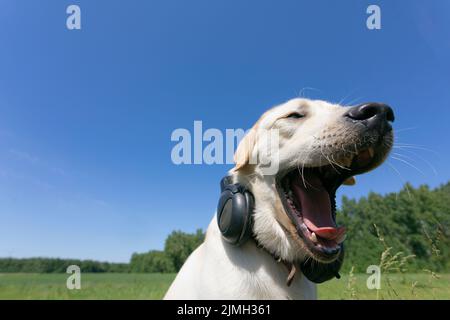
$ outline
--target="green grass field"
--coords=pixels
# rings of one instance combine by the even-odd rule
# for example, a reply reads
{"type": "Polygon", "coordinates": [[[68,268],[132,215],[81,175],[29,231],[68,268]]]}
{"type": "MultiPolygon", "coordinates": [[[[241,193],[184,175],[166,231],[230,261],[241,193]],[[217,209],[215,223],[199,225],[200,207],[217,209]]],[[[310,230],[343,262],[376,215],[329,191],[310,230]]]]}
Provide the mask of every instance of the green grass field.
{"type": "MultiPolygon", "coordinates": [[[[67,274],[0,274],[0,299],[161,299],[174,277],[174,274],[81,274],[81,290],[67,290],[66,285],[67,274]]],[[[450,274],[441,275],[437,278],[427,274],[396,274],[383,276],[381,290],[368,290],[366,286],[367,275],[359,274],[352,277],[344,276],[339,280],[335,279],[319,286],[319,299],[326,299],[450,299],[450,274]]]]}

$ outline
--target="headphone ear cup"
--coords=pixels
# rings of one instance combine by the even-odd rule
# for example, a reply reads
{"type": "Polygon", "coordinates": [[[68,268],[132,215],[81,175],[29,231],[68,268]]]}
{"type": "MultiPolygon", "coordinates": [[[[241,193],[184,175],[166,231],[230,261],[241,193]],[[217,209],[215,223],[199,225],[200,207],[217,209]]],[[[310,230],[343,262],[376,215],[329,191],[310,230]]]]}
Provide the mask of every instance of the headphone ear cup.
{"type": "Polygon", "coordinates": [[[240,244],[242,244],[246,242],[252,235],[253,231],[253,217],[254,203],[254,199],[253,195],[249,191],[245,191],[244,196],[245,194],[246,204],[246,209],[247,215],[246,213],[247,218],[245,222],[245,224],[243,228],[243,232],[241,237],[240,244]]]}
{"type": "Polygon", "coordinates": [[[227,188],[223,191],[219,200],[217,211],[217,219],[219,228],[225,240],[229,243],[238,246],[243,244],[249,237],[252,231],[251,224],[251,213],[253,210],[253,196],[248,191],[244,191],[236,185],[232,185],[231,188],[227,188]]]}

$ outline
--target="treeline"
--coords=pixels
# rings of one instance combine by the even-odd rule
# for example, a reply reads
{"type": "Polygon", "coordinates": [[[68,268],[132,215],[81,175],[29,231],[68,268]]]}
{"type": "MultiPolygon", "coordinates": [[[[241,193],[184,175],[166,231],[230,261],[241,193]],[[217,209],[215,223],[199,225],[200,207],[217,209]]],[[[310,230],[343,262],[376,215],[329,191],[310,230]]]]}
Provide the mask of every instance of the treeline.
{"type": "Polygon", "coordinates": [[[39,258],[28,258],[24,259],[8,258],[0,258],[0,272],[35,273],[65,273],[69,265],[78,265],[83,272],[91,272],[95,273],[102,272],[129,272],[129,264],[125,263],[116,263],[102,262],[90,260],[65,259],[55,258],[39,258]]]}
{"type": "Polygon", "coordinates": [[[386,264],[389,257],[399,260],[407,256],[411,256],[402,267],[408,270],[418,272],[429,271],[450,272],[450,182],[439,187],[432,189],[425,185],[415,188],[407,183],[400,192],[383,195],[372,193],[358,200],[353,200],[343,197],[341,208],[338,212],[337,221],[347,227],[346,254],[343,271],[348,271],[353,266],[356,272],[366,272],[366,268],[370,265],[379,265],[382,258],[386,264]]]}
{"type": "MultiPolygon", "coordinates": [[[[355,272],[366,272],[368,265],[380,265],[383,261],[394,269],[400,267],[409,271],[450,272],[450,182],[432,190],[427,185],[415,188],[408,184],[399,192],[383,195],[372,193],[358,200],[343,197],[341,208],[337,214],[338,223],[347,226],[346,256],[342,272],[347,272],[353,267],[355,272]],[[409,255],[409,259],[401,260],[409,255]]],[[[176,231],[172,232],[166,240],[163,251],[154,250],[144,253],[133,253],[129,264],[110,263],[85,260],[49,259],[45,258],[17,259],[0,259],[0,272],[30,272],[47,273],[66,272],[67,266],[74,264],[79,266],[83,272],[123,272],[148,273],[157,272],[166,273],[177,272],[190,254],[205,238],[201,229],[192,234],[176,231]]]]}
{"type": "Polygon", "coordinates": [[[174,231],[166,238],[164,251],[152,250],[146,253],[134,253],[131,258],[130,263],[112,263],[89,260],[64,259],[54,258],[29,258],[25,259],[7,258],[0,258],[0,272],[9,273],[15,272],[20,273],[65,273],[68,266],[73,265],[79,266],[82,272],[91,273],[102,273],[106,272],[121,273],[126,273],[130,272],[139,273],[152,273],[156,272],[167,273],[178,271],[191,252],[204,240],[204,234],[202,230],[198,230],[193,234],[186,233],[179,231],[174,231]]]}
{"type": "Polygon", "coordinates": [[[174,231],[167,237],[163,251],[152,250],[146,253],[134,253],[131,258],[130,265],[130,272],[160,272],[164,273],[177,272],[181,267],[192,251],[200,245],[203,241],[205,236],[202,230],[198,229],[195,234],[190,234],[179,231],[174,231]]]}

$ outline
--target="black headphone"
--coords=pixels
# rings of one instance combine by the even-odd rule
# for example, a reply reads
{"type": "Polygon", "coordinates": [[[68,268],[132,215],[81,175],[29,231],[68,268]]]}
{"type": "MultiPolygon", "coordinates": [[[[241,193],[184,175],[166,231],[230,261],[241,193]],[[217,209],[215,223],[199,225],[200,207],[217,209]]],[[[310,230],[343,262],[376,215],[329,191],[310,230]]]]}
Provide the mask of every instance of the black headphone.
{"type": "MultiPolygon", "coordinates": [[[[218,204],[217,213],[217,222],[222,235],[225,241],[235,246],[241,246],[252,236],[253,230],[253,222],[254,200],[253,194],[242,184],[232,182],[232,176],[226,176],[220,181],[221,193],[218,204]]],[[[342,265],[344,256],[344,249],[342,244],[341,252],[337,260],[329,264],[324,264],[308,259],[300,263],[300,267],[304,275],[311,281],[317,283],[321,283],[329,280],[335,277],[340,278],[339,271],[342,265]]]]}
{"type": "Polygon", "coordinates": [[[221,195],[218,203],[217,216],[218,225],[224,239],[229,243],[236,246],[239,246],[243,244],[251,237],[253,221],[252,217],[254,206],[254,198],[251,192],[241,184],[237,183],[232,183],[232,176],[225,176],[221,181],[220,185],[221,189],[221,195]]]}

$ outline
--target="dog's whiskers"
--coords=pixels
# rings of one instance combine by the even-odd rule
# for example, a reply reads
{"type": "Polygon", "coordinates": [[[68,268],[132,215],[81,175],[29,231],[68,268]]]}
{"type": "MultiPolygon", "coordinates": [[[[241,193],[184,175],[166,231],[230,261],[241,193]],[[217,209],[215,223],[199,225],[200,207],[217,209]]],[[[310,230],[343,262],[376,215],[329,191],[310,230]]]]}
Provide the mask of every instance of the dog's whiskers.
{"type": "Polygon", "coordinates": [[[346,104],[350,106],[358,101],[359,101],[364,97],[358,97],[348,102],[348,103],[346,104]]]}
{"type": "Polygon", "coordinates": [[[342,98],[337,104],[339,105],[343,105],[345,100],[351,96],[355,91],[356,90],[353,90],[351,91],[342,98]]]}
{"type": "Polygon", "coordinates": [[[333,155],[330,155],[330,156],[332,159],[334,164],[335,164],[342,169],[346,170],[350,170],[350,169],[343,166],[338,163],[333,157],[333,155]]]}
{"type": "MultiPolygon", "coordinates": [[[[402,154],[397,152],[393,152],[393,153],[395,156],[409,160],[409,161],[417,163],[419,166],[419,161],[416,159],[412,157],[405,154],[402,154]]],[[[415,155],[418,159],[423,161],[424,163],[428,165],[428,166],[432,171],[434,175],[437,175],[437,172],[433,165],[418,155],[415,155]]]]}
{"type": "Polygon", "coordinates": [[[300,164],[297,165],[297,169],[299,173],[300,177],[301,176],[303,184],[306,190],[306,188],[307,188],[305,179],[304,178],[304,171],[303,173],[304,168],[304,164],[303,162],[301,170],[299,166],[300,164]]]}
{"type": "Polygon", "coordinates": [[[415,149],[424,151],[431,152],[438,156],[440,156],[440,155],[437,151],[433,150],[421,145],[410,144],[400,143],[396,142],[393,147],[393,148],[402,149],[415,149]]]}
{"type": "MultiPolygon", "coordinates": [[[[306,153],[301,161],[302,167],[300,171],[299,165],[298,163],[297,168],[301,177],[302,177],[302,181],[305,188],[306,190],[307,186],[307,182],[304,177],[304,173],[305,163],[306,158],[309,156],[310,152],[308,153],[306,153]]],[[[312,188],[313,186],[308,183],[312,188]]]]}
{"type": "Polygon", "coordinates": [[[344,156],[346,153],[357,155],[358,154],[352,151],[347,150],[344,148],[344,144],[341,144],[341,147],[344,152],[344,156]]]}
{"type": "Polygon", "coordinates": [[[406,164],[407,165],[416,170],[420,173],[426,177],[425,173],[414,165],[409,162],[406,160],[398,157],[392,156],[391,157],[391,158],[406,164]]]}
{"type": "Polygon", "coordinates": [[[299,91],[298,95],[300,98],[304,98],[305,96],[303,95],[304,91],[308,90],[321,92],[321,90],[313,87],[304,87],[299,91]]]}
{"type": "MultiPolygon", "coordinates": [[[[411,200],[411,197],[412,199],[410,191],[405,179],[403,177],[400,172],[396,169],[394,165],[388,162],[386,162],[394,172],[396,172],[400,179],[400,180],[404,185],[408,194],[408,196],[411,200]]],[[[396,200],[398,200],[398,192],[396,195],[396,200]]]]}
{"type": "MultiPolygon", "coordinates": [[[[429,168],[433,171],[434,175],[438,176],[437,175],[437,171],[433,165],[429,161],[422,157],[417,153],[413,151],[404,149],[405,150],[401,150],[402,152],[406,152],[411,154],[415,156],[420,160],[422,161],[429,166],[429,168]]],[[[397,155],[400,156],[403,154],[393,152],[397,155]]],[[[402,155],[405,157],[406,157],[406,155],[402,155]]],[[[410,159],[412,159],[411,157],[410,159]]]]}
{"type": "Polygon", "coordinates": [[[407,131],[419,129],[419,127],[407,127],[409,128],[395,129],[395,133],[398,134],[396,133],[407,131]]]}
{"type": "Polygon", "coordinates": [[[328,157],[324,155],[325,157],[328,161],[331,166],[336,172],[337,173],[339,174],[339,172],[328,157]]]}
{"type": "Polygon", "coordinates": [[[322,144],[320,147],[320,151],[322,155],[326,160],[327,158],[328,164],[330,164],[333,169],[339,174],[339,172],[334,166],[330,159],[324,154],[322,144]]]}

